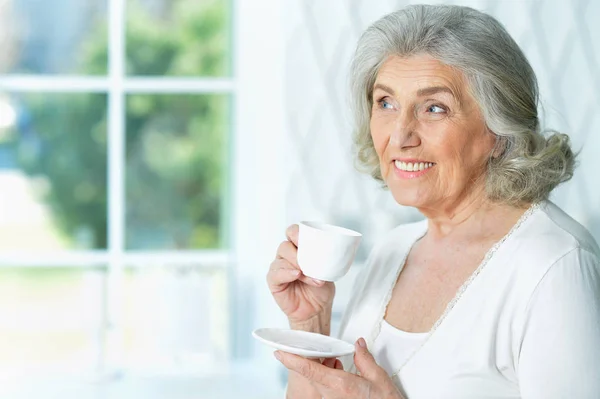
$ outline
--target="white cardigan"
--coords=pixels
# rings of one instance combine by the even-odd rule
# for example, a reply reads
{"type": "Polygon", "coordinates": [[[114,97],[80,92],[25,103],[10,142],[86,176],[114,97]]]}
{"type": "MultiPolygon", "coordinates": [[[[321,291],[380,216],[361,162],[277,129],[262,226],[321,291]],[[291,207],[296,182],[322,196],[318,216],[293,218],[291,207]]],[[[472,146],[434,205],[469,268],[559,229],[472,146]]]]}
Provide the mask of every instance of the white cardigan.
{"type": "MultiPolygon", "coordinates": [[[[552,203],[546,200],[533,210],[499,247],[428,340],[393,379],[408,399],[432,398],[453,399],[521,398],[526,399],[600,399],[600,249],[588,231],[552,203]]],[[[365,268],[357,278],[352,296],[343,318],[339,336],[348,343],[364,336],[370,349],[378,334],[386,307],[399,272],[413,243],[426,233],[427,221],[398,226],[373,250],[365,268]]],[[[341,358],[346,371],[356,372],[351,356],[341,358]]]]}

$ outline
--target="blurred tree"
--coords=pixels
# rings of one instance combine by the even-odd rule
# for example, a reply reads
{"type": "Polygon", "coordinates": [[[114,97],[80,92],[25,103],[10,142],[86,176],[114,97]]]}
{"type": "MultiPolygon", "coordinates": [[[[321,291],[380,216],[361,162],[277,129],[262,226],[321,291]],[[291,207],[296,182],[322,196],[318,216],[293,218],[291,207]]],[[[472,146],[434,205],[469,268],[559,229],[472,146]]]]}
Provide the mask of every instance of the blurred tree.
{"type": "MultiPolygon", "coordinates": [[[[229,95],[165,95],[137,94],[126,96],[126,244],[128,248],[215,248],[223,245],[220,222],[226,169],[226,143],[229,115],[229,95]]],[[[30,174],[45,177],[50,185],[44,197],[52,209],[58,225],[71,237],[78,237],[82,229],[92,231],[94,248],[105,248],[107,244],[107,184],[106,95],[90,94],[81,95],[68,94],[55,97],[57,101],[39,96],[27,98],[35,140],[29,134],[19,134],[20,165],[30,174]]],[[[129,0],[127,12],[126,47],[126,67],[128,75],[187,76],[223,76],[229,74],[229,3],[223,0],[179,0],[165,1],[161,10],[147,8],[137,0],[129,0]]],[[[92,74],[102,70],[108,49],[106,25],[95,28],[82,49],[79,73],[92,74]]]]}

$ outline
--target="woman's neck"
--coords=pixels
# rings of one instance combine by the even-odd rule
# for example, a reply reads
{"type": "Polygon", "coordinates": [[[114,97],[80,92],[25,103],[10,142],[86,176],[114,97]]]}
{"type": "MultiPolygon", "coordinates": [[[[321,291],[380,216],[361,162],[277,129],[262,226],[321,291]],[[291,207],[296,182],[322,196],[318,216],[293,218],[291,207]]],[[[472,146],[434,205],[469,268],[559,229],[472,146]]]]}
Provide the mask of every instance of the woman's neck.
{"type": "Polygon", "coordinates": [[[483,196],[479,196],[462,202],[451,208],[433,210],[428,209],[420,210],[428,219],[428,237],[436,241],[444,241],[448,239],[479,239],[489,237],[502,236],[507,233],[525,211],[528,206],[518,207],[492,202],[483,196]]]}

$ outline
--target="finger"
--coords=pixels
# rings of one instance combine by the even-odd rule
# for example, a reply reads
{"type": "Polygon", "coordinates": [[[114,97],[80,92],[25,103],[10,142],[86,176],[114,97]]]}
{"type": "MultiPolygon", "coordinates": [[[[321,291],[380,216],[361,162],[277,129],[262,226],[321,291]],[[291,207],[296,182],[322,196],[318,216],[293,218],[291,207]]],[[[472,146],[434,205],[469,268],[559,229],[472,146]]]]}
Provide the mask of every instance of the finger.
{"type": "Polygon", "coordinates": [[[306,276],[302,274],[299,278],[299,280],[306,284],[311,285],[316,287],[320,287],[324,285],[325,285],[326,282],[321,280],[316,279],[306,276]]]}
{"type": "Polygon", "coordinates": [[[363,377],[371,381],[377,381],[384,375],[388,376],[383,369],[377,364],[374,358],[368,349],[365,341],[363,338],[359,338],[355,344],[354,362],[358,370],[363,377]]]}
{"type": "Polygon", "coordinates": [[[291,242],[297,247],[298,247],[299,228],[298,224],[291,224],[286,230],[286,235],[287,239],[291,242]]]}
{"type": "Polygon", "coordinates": [[[324,365],[296,355],[280,351],[275,351],[274,355],[286,368],[299,374],[310,381],[317,384],[327,387],[337,386],[346,373],[340,370],[329,368],[324,365]]]}
{"type": "Polygon", "coordinates": [[[297,260],[297,249],[292,242],[288,241],[283,241],[279,246],[277,250],[277,258],[281,258],[286,260],[294,266],[299,267],[297,260]]]}
{"type": "Polygon", "coordinates": [[[343,366],[342,362],[338,359],[336,359],[334,364],[334,368],[339,370],[343,370],[343,366]]]}
{"type": "Polygon", "coordinates": [[[335,358],[326,358],[323,362],[322,364],[327,367],[330,368],[335,368],[335,366],[337,359],[335,358]]]}
{"type": "Polygon", "coordinates": [[[272,264],[267,275],[267,283],[272,293],[277,292],[282,290],[286,288],[288,284],[294,281],[298,280],[301,275],[301,271],[299,269],[295,268],[284,260],[275,260],[272,264]]]}
{"type": "Polygon", "coordinates": [[[319,287],[326,285],[324,281],[311,278],[303,275],[300,269],[284,259],[277,259],[271,263],[271,266],[267,275],[267,283],[272,292],[276,292],[286,288],[289,283],[298,280],[304,283],[312,286],[319,287]]]}
{"type": "MultiPolygon", "coordinates": [[[[297,249],[294,244],[289,241],[283,241],[279,246],[277,252],[277,256],[276,260],[281,259],[285,260],[292,266],[300,270],[297,260],[297,249]]],[[[311,278],[307,276],[303,276],[299,279],[303,282],[310,285],[319,287],[325,284],[325,282],[321,280],[311,278]]]]}

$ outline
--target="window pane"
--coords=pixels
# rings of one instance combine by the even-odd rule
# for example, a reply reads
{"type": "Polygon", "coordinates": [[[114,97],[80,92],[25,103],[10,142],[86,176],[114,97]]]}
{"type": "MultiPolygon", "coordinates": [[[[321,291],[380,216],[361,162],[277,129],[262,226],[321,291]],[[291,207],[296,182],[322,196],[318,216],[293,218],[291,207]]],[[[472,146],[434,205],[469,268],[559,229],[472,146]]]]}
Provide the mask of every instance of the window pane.
{"type": "Polygon", "coordinates": [[[0,268],[0,375],[4,376],[36,371],[77,371],[92,370],[99,360],[103,323],[102,301],[105,281],[103,269],[33,268],[0,268]]]}
{"type": "Polygon", "coordinates": [[[3,50],[0,59],[0,72],[47,74],[105,74],[107,70],[107,21],[106,0],[57,0],[49,1],[27,0],[0,1],[0,45],[3,50]]]}
{"type": "Polygon", "coordinates": [[[12,94],[4,97],[0,92],[0,177],[0,210],[0,249],[24,249],[29,250],[106,248],[106,154],[107,148],[106,119],[107,103],[105,94],[12,94]]]}
{"type": "Polygon", "coordinates": [[[191,266],[157,266],[147,265],[142,268],[127,268],[125,273],[124,300],[124,355],[127,366],[136,369],[145,368],[162,369],[191,368],[198,372],[201,368],[227,358],[229,349],[228,330],[228,301],[226,271],[221,269],[207,270],[191,266]]]}
{"type": "Polygon", "coordinates": [[[205,76],[225,76],[230,74],[230,55],[231,51],[230,40],[230,0],[177,0],[167,1],[145,0],[127,0],[127,14],[126,43],[127,73],[131,75],[205,76]]]}
{"type": "Polygon", "coordinates": [[[132,95],[127,98],[126,226],[126,244],[128,249],[184,249],[224,247],[225,225],[222,214],[226,184],[226,140],[228,132],[229,108],[229,95],[132,95]]]}

